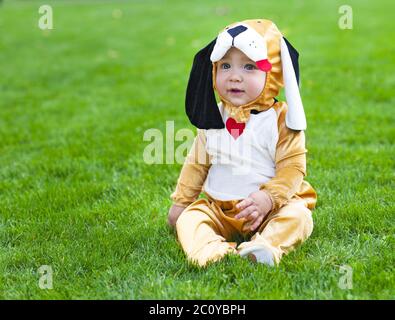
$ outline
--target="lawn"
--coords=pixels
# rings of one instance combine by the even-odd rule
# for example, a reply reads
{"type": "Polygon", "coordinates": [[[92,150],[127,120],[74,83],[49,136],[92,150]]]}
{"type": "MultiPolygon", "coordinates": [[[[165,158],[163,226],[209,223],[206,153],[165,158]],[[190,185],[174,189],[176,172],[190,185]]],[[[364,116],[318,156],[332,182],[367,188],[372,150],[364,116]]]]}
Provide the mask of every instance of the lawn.
{"type": "Polygon", "coordinates": [[[353,10],[353,30],[343,30],[338,27],[340,1],[158,1],[44,1],[53,7],[53,30],[41,30],[38,26],[40,1],[5,1],[0,6],[0,299],[391,299],[395,297],[394,246],[395,64],[393,14],[395,7],[392,1],[347,1],[353,10]],[[308,174],[306,178],[318,192],[318,205],[313,214],[316,229],[305,244],[284,258],[277,269],[255,264],[235,256],[201,269],[187,263],[174,234],[166,225],[167,213],[181,164],[148,165],[143,161],[143,152],[148,143],[143,140],[144,131],[155,127],[165,133],[166,121],[174,121],[176,130],[183,128],[193,129],[184,111],[185,88],[194,54],[213,39],[221,28],[231,22],[248,18],[268,18],[274,21],[300,53],[301,91],[307,117],[308,174]],[[39,267],[49,265],[53,270],[52,289],[41,289],[39,267]],[[352,272],[352,288],[341,286],[344,268],[352,272]]]}

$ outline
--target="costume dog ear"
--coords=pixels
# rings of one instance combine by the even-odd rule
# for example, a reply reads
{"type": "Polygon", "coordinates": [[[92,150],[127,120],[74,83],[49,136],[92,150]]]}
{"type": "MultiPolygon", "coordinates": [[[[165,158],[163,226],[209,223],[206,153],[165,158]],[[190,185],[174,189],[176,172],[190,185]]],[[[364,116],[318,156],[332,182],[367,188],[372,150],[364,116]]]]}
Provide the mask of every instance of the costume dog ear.
{"type": "Polygon", "coordinates": [[[289,54],[291,58],[292,63],[295,73],[296,79],[299,86],[299,78],[300,80],[299,71],[299,64],[298,60],[299,58],[299,54],[298,52],[284,36],[283,38],[287,46],[289,54]]]}
{"type": "Polygon", "coordinates": [[[288,110],[286,116],[286,124],[288,128],[295,130],[305,130],[307,125],[303,106],[299,91],[298,82],[299,84],[299,74],[298,53],[292,45],[283,37],[281,37],[281,55],[283,78],[284,82],[285,94],[288,106],[288,110]]]}
{"type": "Polygon", "coordinates": [[[185,104],[187,116],[192,124],[198,128],[203,129],[221,129],[225,127],[217,104],[213,88],[212,69],[212,64],[210,57],[217,39],[215,39],[195,55],[187,87],[185,104]]]}

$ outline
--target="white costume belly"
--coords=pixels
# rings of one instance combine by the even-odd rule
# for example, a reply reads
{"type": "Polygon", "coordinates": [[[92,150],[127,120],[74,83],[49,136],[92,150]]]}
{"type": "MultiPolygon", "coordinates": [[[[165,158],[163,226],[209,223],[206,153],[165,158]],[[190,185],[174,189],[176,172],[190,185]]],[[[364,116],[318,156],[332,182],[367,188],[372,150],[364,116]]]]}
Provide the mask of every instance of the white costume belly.
{"type": "MultiPolygon", "coordinates": [[[[257,114],[251,114],[243,133],[235,140],[226,129],[213,129],[205,130],[206,138],[206,151],[212,158],[212,164],[210,168],[205,182],[202,189],[215,199],[222,200],[233,200],[245,198],[251,193],[259,190],[260,186],[275,176],[275,155],[278,138],[277,115],[275,110],[272,108],[257,114]]],[[[220,103],[219,108],[225,124],[228,117],[228,115],[220,103]]]]}

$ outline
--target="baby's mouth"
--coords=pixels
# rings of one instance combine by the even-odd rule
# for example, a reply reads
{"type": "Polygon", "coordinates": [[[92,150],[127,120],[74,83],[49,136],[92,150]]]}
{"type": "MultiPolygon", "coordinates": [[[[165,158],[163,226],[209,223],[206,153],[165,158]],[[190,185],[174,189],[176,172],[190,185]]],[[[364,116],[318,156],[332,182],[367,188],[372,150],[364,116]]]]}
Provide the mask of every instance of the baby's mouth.
{"type": "Polygon", "coordinates": [[[244,90],[233,88],[227,91],[231,94],[238,95],[239,95],[245,92],[244,91],[244,90]]]}

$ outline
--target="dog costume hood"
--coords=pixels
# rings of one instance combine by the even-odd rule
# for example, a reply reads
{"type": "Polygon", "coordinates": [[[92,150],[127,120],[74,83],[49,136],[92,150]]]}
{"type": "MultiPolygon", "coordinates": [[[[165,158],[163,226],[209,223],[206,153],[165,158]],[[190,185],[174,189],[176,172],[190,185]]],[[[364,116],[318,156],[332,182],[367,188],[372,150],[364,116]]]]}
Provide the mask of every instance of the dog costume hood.
{"type": "Polygon", "coordinates": [[[286,124],[288,128],[296,130],[306,130],[306,121],[303,107],[299,92],[298,84],[299,78],[298,53],[284,37],[272,21],[263,19],[256,19],[232,23],[221,30],[217,38],[196,54],[194,60],[188,84],[186,96],[186,112],[192,124],[201,129],[222,129],[224,126],[214,93],[215,89],[225,108],[237,122],[247,122],[252,110],[265,111],[272,107],[280,90],[284,86],[288,109],[286,116],[286,124]],[[220,95],[215,86],[217,63],[231,47],[236,47],[257,64],[258,68],[266,72],[266,79],[264,88],[259,96],[255,100],[240,106],[235,106],[220,95]]]}

